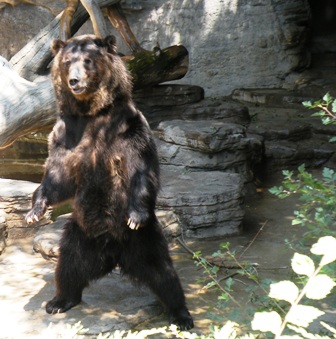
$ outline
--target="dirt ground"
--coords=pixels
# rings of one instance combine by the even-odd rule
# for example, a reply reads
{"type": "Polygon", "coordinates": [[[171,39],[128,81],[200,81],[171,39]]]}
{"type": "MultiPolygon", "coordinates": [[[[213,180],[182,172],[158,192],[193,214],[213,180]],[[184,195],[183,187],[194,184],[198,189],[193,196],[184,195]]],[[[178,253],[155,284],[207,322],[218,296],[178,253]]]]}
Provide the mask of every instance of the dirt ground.
{"type": "MultiPolygon", "coordinates": [[[[44,308],[45,302],[53,296],[54,290],[53,275],[55,263],[44,259],[38,254],[34,254],[32,248],[33,239],[24,239],[8,246],[5,253],[0,257],[0,298],[1,302],[0,315],[1,320],[0,339],[19,338],[59,338],[66,325],[81,321],[85,328],[90,328],[88,338],[96,338],[99,332],[108,332],[112,329],[129,329],[138,330],[167,325],[167,319],[149,291],[137,288],[119,276],[111,275],[95,283],[85,291],[82,303],[66,313],[52,316],[46,314],[44,308]]],[[[221,243],[230,242],[230,247],[240,262],[251,262],[257,265],[253,271],[261,281],[268,278],[276,281],[285,280],[292,276],[290,260],[294,252],[285,242],[300,238],[304,229],[291,225],[293,212],[297,207],[296,197],[280,200],[268,192],[268,188],[280,182],[280,176],[278,179],[266,184],[261,187],[257,196],[246,200],[246,216],[242,235],[223,239],[197,241],[185,240],[187,247],[192,251],[201,251],[204,256],[210,256],[219,249],[221,243]]],[[[233,284],[231,293],[237,303],[230,301],[224,310],[216,308],[218,292],[213,289],[207,290],[197,283],[200,277],[204,277],[202,268],[196,267],[190,253],[179,244],[172,245],[172,255],[186,293],[188,305],[195,321],[195,331],[199,333],[207,333],[211,324],[221,325],[229,318],[248,327],[252,318],[251,312],[261,305],[266,293],[257,288],[255,283],[245,277],[235,274],[238,269],[222,269],[220,277],[232,276],[233,284]]],[[[331,324],[335,322],[335,297],[333,296],[320,305],[326,313],[324,320],[331,324]]],[[[225,265],[231,265],[232,261],[225,259],[225,265]]]]}
{"type": "MultiPolygon", "coordinates": [[[[246,214],[243,233],[239,236],[223,239],[187,242],[189,247],[194,251],[202,251],[203,256],[210,256],[220,248],[220,244],[229,242],[231,250],[241,263],[248,262],[256,266],[250,271],[257,276],[262,285],[269,280],[276,282],[289,279],[295,282],[295,275],[291,268],[291,260],[295,252],[310,254],[309,248],[303,249],[298,246],[303,234],[306,230],[299,226],[292,226],[291,222],[294,216],[294,211],[300,207],[298,197],[292,196],[282,200],[269,193],[269,188],[275,185],[280,185],[282,178],[281,172],[262,185],[258,190],[258,196],[246,200],[246,214]]],[[[232,276],[233,282],[231,294],[237,303],[230,301],[224,309],[216,307],[219,292],[213,289],[209,290],[201,289],[199,285],[195,285],[191,280],[196,281],[203,269],[198,268],[195,273],[186,262],[186,255],[183,249],[179,248],[174,250],[181,253],[178,265],[184,284],[187,288],[189,305],[196,319],[196,328],[204,332],[208,331],[210,324],[220,325],[228,319],[235,321],[244,326],[248,330],[255,311],[268,304],[270,300],[266,295],[270,289],[266,287],[265,291],[258,287],[256,283],[238,274],[232,276]]],[[[322,319],[334,327],[336,300],[334,292],[329,297],[321,302],[312,303],[308,301],[309,305],[315,305],[326,313],[322,319]]],[[[222,269],[221,277],[226,277],[235,273],[238,269],[222,269]]],[[[320,331],[319,319],[311,325],[312,331],[320,331]]],[[[230,266],[231,262],[228,258],[224,265],[230,266]]],[[[312,170],[315,175],[319,175],[320,170],[312,170]]]]}

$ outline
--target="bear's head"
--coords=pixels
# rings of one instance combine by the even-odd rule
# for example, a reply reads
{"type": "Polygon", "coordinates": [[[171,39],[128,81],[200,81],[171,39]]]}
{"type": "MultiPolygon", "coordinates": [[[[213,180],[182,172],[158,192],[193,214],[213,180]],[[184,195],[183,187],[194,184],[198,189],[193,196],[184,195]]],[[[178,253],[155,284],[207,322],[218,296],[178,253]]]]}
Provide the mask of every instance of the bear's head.
{"type": "Polygon", "coordinates": [[[104,39],[98,38],[92,35],[84,35],[64,41],[57,39],[52,42],[51,49],[55,57],[52,69],[52,75],[57,95],[62,98],[65,94],[71,94],[72,98],[77,101],[95,101],[97,106],[103,102],[109,103],[119,96],[125,96],[129,97],[132,89],[131,80],[123,62],[117,53],[116,40],[114,36],[109,36],[104,39]]]}

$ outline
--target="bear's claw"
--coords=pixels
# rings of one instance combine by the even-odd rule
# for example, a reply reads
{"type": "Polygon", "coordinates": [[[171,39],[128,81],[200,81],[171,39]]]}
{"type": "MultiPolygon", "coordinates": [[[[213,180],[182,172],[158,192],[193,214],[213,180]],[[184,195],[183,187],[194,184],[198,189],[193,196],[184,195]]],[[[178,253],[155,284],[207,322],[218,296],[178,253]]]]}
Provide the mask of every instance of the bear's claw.
{"type": "Polygon", "coordinates": [[[55,297],[46,304],[46,311],[48,314],[52,314],[63,313],[70,309],[79,303],[80,303],[81,300],[77,301],[73,301],[59,300],[55,297]]]}
{"type": "Polygon", "coordinates": [[[130,217],[127,222],[127,226],[128,225],[130,229],[134,230],[138,230],[141,226],[141,224],[137,223],[133,220],[130,217]]]}
{"type": "Polygon", "coordinates": [[[183,309],[173,313],[169,314],[169,320],[170,324],[173,324],[177,326],[180,331],[185,331],[189,330],[194,327],[194,323],[192,318],[189,312],[186,308],[183,309]]]}
{"type": "Polygon", "coordinates": [[[28,224],[32,224],[39,221],[40,219],[40,218],[33,210],[31,211],[26,215],[25,219],[27,223],[28,224]]]}

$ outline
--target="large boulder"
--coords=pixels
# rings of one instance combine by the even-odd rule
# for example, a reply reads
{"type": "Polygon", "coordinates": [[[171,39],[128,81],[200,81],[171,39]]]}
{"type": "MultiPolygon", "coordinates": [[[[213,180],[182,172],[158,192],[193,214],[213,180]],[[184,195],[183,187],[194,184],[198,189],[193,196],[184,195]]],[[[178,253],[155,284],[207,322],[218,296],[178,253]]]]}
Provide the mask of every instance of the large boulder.
{"type": "Polygon", "coordinates": [[[162,187],[158,199],[158,208],[165,210],[171,210],[179,216],[179,220],[184,234],[188,237],[197,238],[210,238],[220,236],[232,235],[240,233],[241,229],[242,220],[244,216],[243,197],[243,188],[244,182],[239,174],[231,173],[225,173],[217,171],[205,172],[184,172],[171,170],[165,167],[162,169],[162,187]]]}
{"type": "Polygon", "coordinates": [[[49,223],[49,214],[47,213],[46,217],[32,225],[28,225],[25,221],[25,216],[31,207],[31,202],[32,194],[39,185],[34,183],[20,180],[0,179],[0,236],[2,236],[2,241],[11,240],[29,237],[35,235],[38,229],[49,223]]]}
{"type": "Polygon", "coordinates": [[[252,136],[247,137],[245,127],[239,124],[227,123],[216,120],[210,121],[206,120],[190,121],[175,120],[161,122],[155,132],[160,158],[160,163],[183,171],[183,167],[190,171],[220,171],[240,174],[245,184],[250,183],[253,179],[253,166],[260,161],[262,150],[262,143],[259,138],[252,136]]]}

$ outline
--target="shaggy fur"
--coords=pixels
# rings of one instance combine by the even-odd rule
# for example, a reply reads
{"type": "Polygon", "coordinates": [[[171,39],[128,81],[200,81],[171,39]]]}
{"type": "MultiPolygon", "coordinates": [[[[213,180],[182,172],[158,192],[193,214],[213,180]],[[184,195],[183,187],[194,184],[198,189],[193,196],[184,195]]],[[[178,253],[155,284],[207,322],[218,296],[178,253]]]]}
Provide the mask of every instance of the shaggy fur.
{"type": "Polygon", "coordinates": [[[71,198],[74,206],[72,216],[66,224],[60,246],[60,254],[55,274],[56,296],[47,303],[46,311],[53,314],[66,311],[80,302],[83,290],[90,282],[103,276],[119,265],[123,273],[129,276],[133,281],[147,284],[158,297],[167,309],[170,321],[183,330],[193,328],[193,321],[185,305],[185,297],[178,277],[173,267],[166,242],[154,211],[159,184],[159,166],[157,153],[150,129],[143,115],[135,108],[131,96],[132,87],[130,77],[122,61],[116,52],[115,37],[108,37],[104,40],[91,36],[83,36],[66,41],[56,40],[51,47],[55,56],[52,72],[52,76],[59,109],[58,119],[49,138],[49,152],[43,181],[33,195],[33,207],[26,217],[28,224],[42,218],[48,206],[54,205],[71,198]]]}

